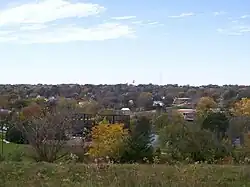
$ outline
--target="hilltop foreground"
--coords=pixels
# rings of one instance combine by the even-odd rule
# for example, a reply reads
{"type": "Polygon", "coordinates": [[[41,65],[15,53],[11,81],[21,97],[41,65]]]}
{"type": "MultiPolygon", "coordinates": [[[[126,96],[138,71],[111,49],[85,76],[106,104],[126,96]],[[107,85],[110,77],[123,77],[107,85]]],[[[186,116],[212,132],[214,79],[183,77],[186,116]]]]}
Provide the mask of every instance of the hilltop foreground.
{"type": "Polygon", "coordinates": [[[34,187],[45,186],[51,186],[55,187],[62,186],[106,187],[108,186],[119,187],[117,186],[126,187],[141,186],[145,187],[176,186],[195,186],[199,187],[206,186],[230,186],[234,187],[241,186],[246,186],[250,185],[250,181],[249,177],[250,173],[250,166],[230,166],[208,165],[194,165],[178,166],[156,165],[109,165],[103,166],[76,164],[60,165],[44,163],[0,163],[0,182],[1,186],[9,186],[13,187],[17,186],[21,187],[23,186],[27,187],[30,186],[34,187]]]}

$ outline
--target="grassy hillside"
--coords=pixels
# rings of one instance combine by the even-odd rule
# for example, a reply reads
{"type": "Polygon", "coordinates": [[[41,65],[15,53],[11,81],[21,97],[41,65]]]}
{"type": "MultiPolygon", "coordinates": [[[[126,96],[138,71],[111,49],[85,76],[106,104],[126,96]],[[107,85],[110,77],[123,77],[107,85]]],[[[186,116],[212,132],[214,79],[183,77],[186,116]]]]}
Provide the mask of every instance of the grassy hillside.
{"type": "Polygon", "coordinates": [[[0,151],[2,151],[2,146],[3,144],[4,154],[7,155],[9,153],[11,153],[16,150],[23,150],[24,152],[25,145],[20,144],[10,143],[6,144],[5,141],[2,145],[2,139],[0,139],[0,151]]]}
{"type": "Polygon", "coordinates": [[[19,186],[33,186],[51,186],[55,187],[64,186],[103,187],[119,187],[117,186],[126,187],[138,187],[142,186],[147,187],[158,186],[156,187],[167,186],[195,186],[199,187],[204,186],[208,187],[223,186],[231,187],[244,186],[250,186],[250,166],[230,166],[200,165],[176,166],[156,165],[158,166],[142,165],[115,165],[98,167],[93,165],[69,164],[58,165],[45,163],[26,163],[22,162],[18,163],[4,163],[0,163],[0,186],[8,186],[12,187],[19,186]]]}

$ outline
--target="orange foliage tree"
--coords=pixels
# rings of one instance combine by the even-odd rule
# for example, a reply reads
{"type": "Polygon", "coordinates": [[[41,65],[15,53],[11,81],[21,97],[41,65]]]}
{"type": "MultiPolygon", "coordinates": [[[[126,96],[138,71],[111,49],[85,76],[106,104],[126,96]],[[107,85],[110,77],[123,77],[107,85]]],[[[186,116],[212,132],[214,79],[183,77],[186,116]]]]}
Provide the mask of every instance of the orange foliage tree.
{"type": "Polygon", "coordinates": [[[26,119],[39,116],[39,114],[40,116],[42,112],[42,108],[38,105],[39,104],[33,103],[28,106],[23,108],[21,112],[21,117],[25,118],[26,119]]]}

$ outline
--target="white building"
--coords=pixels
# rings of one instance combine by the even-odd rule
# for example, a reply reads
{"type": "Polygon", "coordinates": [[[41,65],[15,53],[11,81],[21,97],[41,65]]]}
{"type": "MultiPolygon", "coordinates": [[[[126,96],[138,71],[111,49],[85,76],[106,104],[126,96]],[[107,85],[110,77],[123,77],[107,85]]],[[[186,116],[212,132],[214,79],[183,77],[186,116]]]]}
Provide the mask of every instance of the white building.
{"type": "Polygon", "coordinates": [[[123,108],[121,109],[122,113],[122,114],[126,115],[130,115],[131,114],[131,110],[128,108],[123,108]]]}

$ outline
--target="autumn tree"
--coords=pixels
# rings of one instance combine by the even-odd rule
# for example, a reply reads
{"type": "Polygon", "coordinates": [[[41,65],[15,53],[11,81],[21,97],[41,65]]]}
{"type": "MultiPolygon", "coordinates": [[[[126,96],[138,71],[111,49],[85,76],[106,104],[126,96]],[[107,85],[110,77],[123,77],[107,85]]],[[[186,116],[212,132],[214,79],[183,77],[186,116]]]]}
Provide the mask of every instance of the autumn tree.
{"type": "Polygon", "coordinates": [[[123,124],[107,124],[102,123],[98,125],[93,127],[91,135],[92,139],[92,143],[88,153],[93,158],[104,158],[108,157],[112,160],[115,161],[119,161],[122,152],[124,148],[124,144],[126,137],[127,139],[128,131],[123,128],[123,124]]]}
{"type": "Polygon", "coordinates": [[[25,107],[21,110],[21,114],[24,118],[28,119],[29,118],[33,118],[33,117],[41,115],[42,111],[42,109],[39,105],[35,103],[31,103],[29,106],[25,107]]]}
{"type": "MultiPolygon", "coordinates": [[[[231,111],[234,117],[233,117],[230,124],[230,134],[232,137],[236,137],[236,135],[239,137],[243,137],[243,134],[249,132],[250,128],[249,124],[250,120],[250,99],[246,98],[242,98],[240,101],[236,102],[234,106],[231,111]]],[[[242,138],[241,138],[242,140],[244,139],[242,138]]]]}
{"type": "Polygon", "coordinates": [[[217,103],[210,97],[202,97],[198,102],[196,107],[196,111],[198,118],[203,119],[205,119],[209,112],[210,112],[217,107],[217,103]]]}
{"type": "Polygon", "coordinates": [[[250,99],[246,98],[242,98],[240,101],[236,102],[234,108],[233,107],[233,112],[235,116],[244,116],[249,117],[250,115],[250,99]]]}

